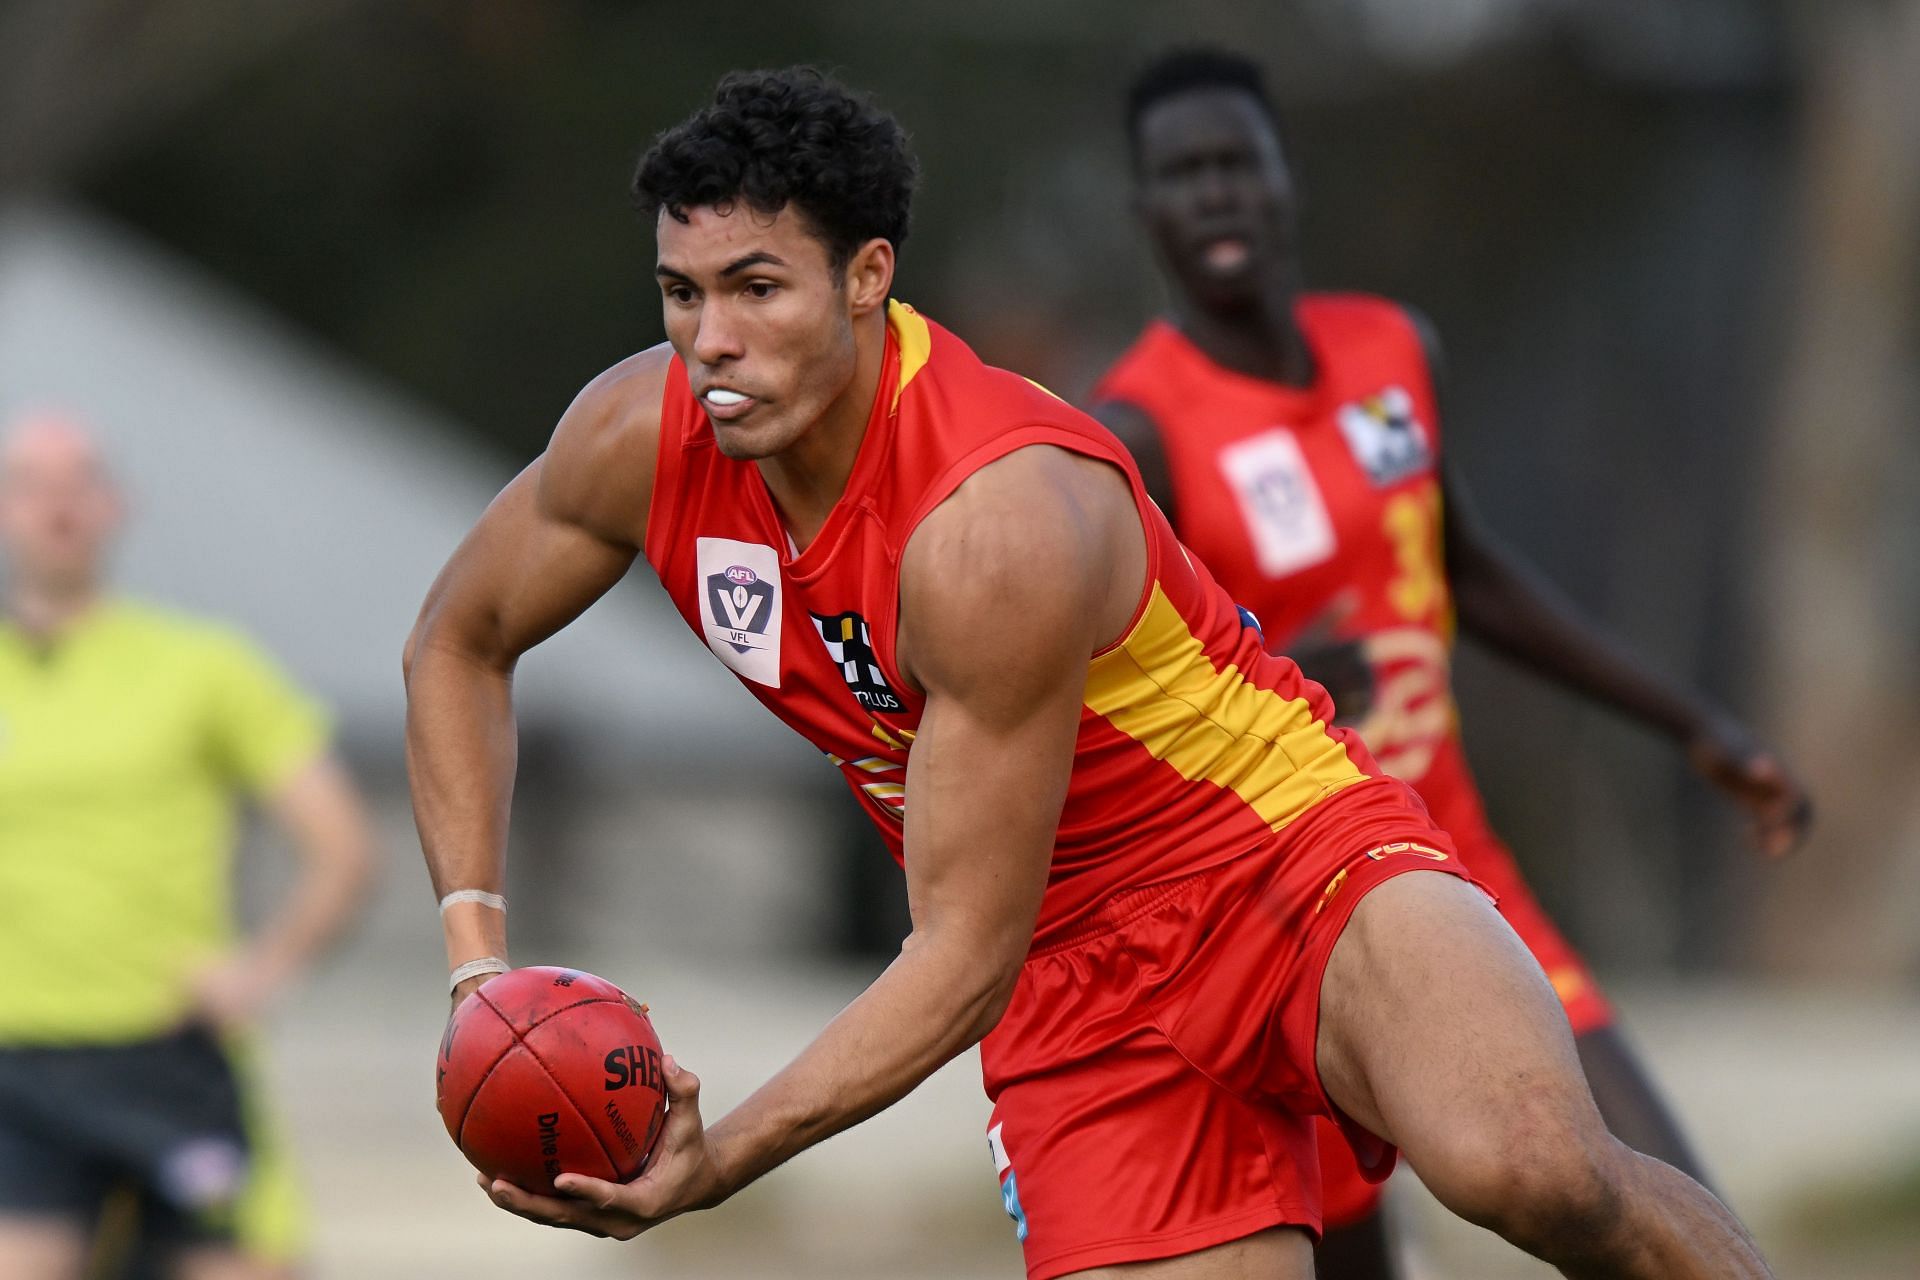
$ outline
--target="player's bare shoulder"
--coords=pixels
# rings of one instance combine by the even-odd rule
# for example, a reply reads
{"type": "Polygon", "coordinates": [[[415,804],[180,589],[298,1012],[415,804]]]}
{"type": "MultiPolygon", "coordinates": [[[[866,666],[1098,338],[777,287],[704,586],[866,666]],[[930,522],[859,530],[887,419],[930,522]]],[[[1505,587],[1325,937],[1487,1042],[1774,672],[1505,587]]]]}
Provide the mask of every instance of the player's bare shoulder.
{"type": "Polygon", "coordinates": [[[1132,617],[1145,581],[1147,562],[1145,531],[1126,476],[1115,466],[1058,446],[1034,445],[1016,450],[976,471],[924,519],[910,539],[902,560],[900,660],[906,667],[949,633],[979,636],[981,627],[1032,626],[1036,631],[1085,636],[1086,655],[1119,637],[1132,617]]]}
{"type": "Polygon", "coordinates": [[[563,415],[542,458],[539,491],[540,505],[551,515],[587,529],[610,541],[640,545],[657,465],[661,424],[661,406],[672,350],[664,343],[623,359],[593,379],[579,393],[563,415]]]}

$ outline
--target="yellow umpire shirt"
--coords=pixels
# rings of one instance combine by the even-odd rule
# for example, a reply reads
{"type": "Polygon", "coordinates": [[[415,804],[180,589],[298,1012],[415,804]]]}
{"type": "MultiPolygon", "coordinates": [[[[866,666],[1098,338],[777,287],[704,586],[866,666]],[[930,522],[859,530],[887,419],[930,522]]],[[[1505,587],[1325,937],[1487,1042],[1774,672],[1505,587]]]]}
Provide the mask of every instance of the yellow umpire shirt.
{"type": "Polygon", "coordinates": [[[227,628],[129,603],[100,603],[44,647],[0,619],[0,976],[0,1045],[113,1044],[155,1037],[177,1026],[186,1009],[186,977],[232,942],[231,889],[237,801],[269,794],[322,752],[328,736],[324,716],[255,646],[227,628]]]}

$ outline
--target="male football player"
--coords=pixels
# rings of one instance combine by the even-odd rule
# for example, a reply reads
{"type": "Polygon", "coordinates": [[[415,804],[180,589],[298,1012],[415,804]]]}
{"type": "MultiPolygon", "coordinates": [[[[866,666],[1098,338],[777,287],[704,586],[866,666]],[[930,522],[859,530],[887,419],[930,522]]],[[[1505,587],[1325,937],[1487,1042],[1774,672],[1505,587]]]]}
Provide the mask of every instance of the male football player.
{"type": "Polygon", "coordinates": [[[824,753],[889,840],[907,875],[914,927],[893,963],[788,1066],[710,1128],[700,1118],[695,1077],[675,1063],[661,1145],[645,1175],[624,1186],[563,1174],[556,1197],[491,1182],[497,1204],[538,1221],[625,1239],[681,1212],[713,1206],[802,1150],[883,1109],[976,1041],[994,1108],[988,1138],[1031,1276],[1308,1276],[1319,1212],[1312,1115],[1333,1117],[1368,1169],[1384,1172],[1396,1145],[1450,1207],[1578,1276],[1759,1276],[1767,1271],[1740,1225],[1706,1190],[1612,1138],[1594,1108],[1551,987],[1406,786],[1385,775],[1290,660],[1267,655],[1243,614],[1173,537],[1120,444],[1095,422],[1018,376],[985,366],[956,337],[889,297],[917,170],[898,122],[815,72],[729,75],[711,104],[655,141],[635,178],[642,207],[654,215],[667,344],[621,361],[578,395],[544,454],[501,493],[434,584],[407,652],[415,809],[442,914],[455,997],[508,965],[500,884],[514,759],[511,680],[516,657],[578,615],[644,555],[692,630],[758,699],[824,753]]]}

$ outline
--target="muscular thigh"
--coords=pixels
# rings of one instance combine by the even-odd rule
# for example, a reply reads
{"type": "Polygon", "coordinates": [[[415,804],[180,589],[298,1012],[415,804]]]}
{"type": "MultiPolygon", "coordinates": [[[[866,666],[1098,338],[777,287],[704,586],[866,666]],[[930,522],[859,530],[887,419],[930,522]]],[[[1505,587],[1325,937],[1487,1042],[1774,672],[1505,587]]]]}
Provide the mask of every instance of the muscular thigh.
{"type": "Polygon", "coordinates": [[[1298,1228],[1280,1227],[1192,1253],[1159,1260],[1127,1263],[1075,1272],[1061,1280],[1313,1280],[1312,1249],[1309,1234],[1298,1228]]]}
{"type": "Polygon", "coordinates": [[[1533,957],[1483,894],[1459,878],[1415,872],[1381,883],[1360,902],[1330,956],[1323,981],[1316,1059],[1326,1093],[1353,1121],[1400,1147],[1419,1171],[1423,1156],[1455,1155],[1482,1136],[1510,1133],[1529,1116],[1596,1132],[1601,1128],[1560,1003],[1533,957]]]}

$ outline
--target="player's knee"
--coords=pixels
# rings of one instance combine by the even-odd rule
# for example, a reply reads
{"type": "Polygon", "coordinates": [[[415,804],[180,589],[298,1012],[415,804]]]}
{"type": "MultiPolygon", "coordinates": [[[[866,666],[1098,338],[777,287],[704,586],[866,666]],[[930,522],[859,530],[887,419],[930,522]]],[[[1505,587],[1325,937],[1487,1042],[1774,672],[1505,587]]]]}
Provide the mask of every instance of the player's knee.
{"type": "Polygon", "coordinates": [[[1537,1114],[1460,1138],[1422,1176],[1441,1201],[1462,1217],[1486,1227],[1541,1257],[1576,1256],[1600,1247],[1616,1232],[1622,1219],[1624,1173],[1617,1144],[1602,1128],[1543,1122],[1537,1114]]]}

